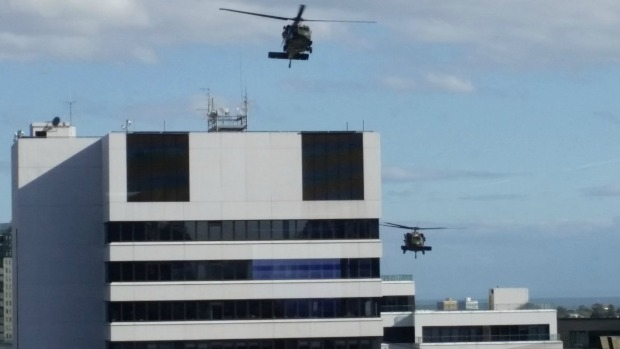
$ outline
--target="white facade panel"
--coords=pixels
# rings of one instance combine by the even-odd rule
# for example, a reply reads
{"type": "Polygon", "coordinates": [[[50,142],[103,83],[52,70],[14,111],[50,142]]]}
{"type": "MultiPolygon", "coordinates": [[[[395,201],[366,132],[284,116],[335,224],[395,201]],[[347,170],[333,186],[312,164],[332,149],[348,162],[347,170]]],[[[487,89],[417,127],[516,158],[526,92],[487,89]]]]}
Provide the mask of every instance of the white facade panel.
{"type": "MultiPolygon", "coordinates": [[[[105,147],[103,151],[105,158],[104,163],[106,167],[103,168],[107,180],[104,187],[108,191],[104,193],[106,199],[111,203],[125,203],[127,199],[127,180],[125,175],[127,170],[126,161],[126,133],[112,133],[103,138],[105,147]]],[[[108,220],[109,209],[107,209],[104,219],[108,220]]]]}
{"type": "Polygon", "coordinates": [[[537,310],[494,311],[415,311],[416,323],[416,328],[427,326],[458,326],[511,325],[542,324],[550,324],[550,333],[557,333],[557,314],[556,310],[542,309],[537,310]]]}
{"type": "MultiPolygon", "coordinates": [[[[247,151],[242,148],[223,148],[221,151],[221,156],[219,166],[221,173],[221,189],[223,194],[221,199],[224,203],[232,201],[247,201],[247,189],[246,174],[248,170],[246,166],[246,161],[247,151]]],[[[200,178],[198,184],[199,186],[203,180],[208,181],[210,178],[200,178]]],[[[190,172],[190,178],[192,177],[190,172]]]]}
{"type": "Polygon", "coordinates": [[[272,199],[272,193],[277,184],[271,174],[280,172],[286,173],[289,171],[282,171],[295,165],[295,163],[284,164],[285,168],[281,170],[274,167],[273,154],[270,148],[260,144],[249,144],[250,147],[244,152],[246,155],[246,168],[249,170],[245,172],[245,183],[247,183],[246,196],[246,201],[252,202],[257,201],[265,201],[270,202],[272,199]]]}
{"type": "Polygon", "coordinates": [[[190,147],[193,151],[189,153],[190,159],[190,197],[192,201],[196,203],[207,202],[219,202],[223,200],[222,181],[222,177],[227,175],[221,169],[219,165],[221,161],[222,153],[212,148],[192,148],[192,140],[205,138],[203,137],[190,137],[190,147]]]}
{"type": "MultiPolygon", "coordinates": [[[[270,166],[274,169],[283,169],[278,171],[274,171],[270,174],[271,182],[271,199],[276,203],[286,203],[292,201],[298,201],[302,196],[302,167],[301,160],[299,156],[301,150],[298,148],[274,148],[271,152],[270,166]]],[[[301,142],[298,138],[296,142],[301,142]]]]}
{"type": "Polygon", "coordinates": [[[380,283],[374,279],[361,279],[351,280],[333,279],[335,280],[289,281],[276,280],[272,281],[230,281],[225,283],[219,282],[153,282],[131,283],[127,282],[110,284],[109,301],[157,301],[180,300],[221,300],[244,299],[279,299],[312,298],[363,297],[381,297],[381,290],[380,283]]]}
{"type": "Polygon", "coordinates": [[[350,319],[335,319],[283,320],[237,321],[188,322],[134,323],[112,323],[109,341],[162,341],[216,339],[220,340],[229,339],[243,339],[247,338],[258,339],[287,338],[313,338],[336,337],[382,337],[381,319],[368,319],[352,318],[350,319]]]}
{"type": "Polygon", "coordinates": [[[364,133],[364,163],[365,191],[365,201],[381,201],[381,169],[375,165],[381,163],[380,138],[378,133],[364,133]]]}
{"type": "Polygon", "coordinates": [[[385,296],[415,296],[415,283],[412,281],[382,281],[382,294],[385,296]]]}
{"type": "Polygon", "coordinates": [[[232,220],[242,218],[247,220],[272,219],[271,205],[271,201],[256,201],[252,202],[246,201],[236,201],[232,202],[222,202],[222,219],[232,220]]]}
{"type": "Polygon", "coordinates": [[[108,261],[127,261],[202,260],[270,259],[305,259],[338,258],[377,258],[381,256],[381,244],[379,240],[359,240],[346,243],[338,240],[326,241],[303,240],[301,241],[255,242],[251,244],[244,242],[227,241],[223,242],[197,242],[187,243],[179,242],[161,243],[157,242],[131,243],[111,243],[108,248],[108,261]]]}

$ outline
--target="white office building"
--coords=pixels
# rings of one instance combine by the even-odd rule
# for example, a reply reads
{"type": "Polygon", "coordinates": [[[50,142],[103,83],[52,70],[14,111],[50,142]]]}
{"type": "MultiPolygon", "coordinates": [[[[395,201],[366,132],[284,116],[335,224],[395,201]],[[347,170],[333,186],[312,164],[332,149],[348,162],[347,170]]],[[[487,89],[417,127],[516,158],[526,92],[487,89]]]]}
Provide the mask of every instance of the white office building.
{"type": "Polygon", "coordinates": [[[384,275],[382,288],[383,292],[381,315],[383,323],[383,334],[382,347],[385,349],[395,349],[412,348],[415,339],[413,314],[415,309],[415,285],[411,275],[384,275]]]}
{"type": "Polygon", "coordinates": [[[30,137],[17,138],[12,149],[13,177],[13,275],[15,348],[183,349],[379,349],[384,326],[379,311],[383,291],[378,265],[382,252],[378,231],[381,204],[379,135],[371,132],[157,133],[112,133],[100,138],[75,138],[75,129],[66,123],[34,124],[30,137]]]}
{"type": "Polygon", "coordinates": [[[501,288],[497,287],[489,290],[489,310],[428,311],[420,310],[416,311],[414,315],[415,337],[415,349],[455,348],[464,349],[474,349],[482,347],[492,349],[533,348],[561,349],[563,345],[558,335],[557,320],[557,313],[555,309],[534,309],[525,305],[529,304],[528,288],[501,288]]]}
{"type": "Polygon", "coordinates": [[[415,289],[412,277],[380,277],[381,245],[378,226],[381,213],[380,160],[379,135],[369,132],[256,132],[112,133],[99,138],[76,138],[73,126],[57,121],[32,125],[30,137],[17,137],[12,149],[13,195],[13,259],[3,262],[13,268],[4,272],[6,292],[13,296],[5,322],[6,333],[13,333],[14,348],[177,349],[358,349],[443,347],[506,349],[522,346],[560,349],[555,310],[515,310],[528,302],[527,289],[492,289],[489,298],[494,311],[415,311],[415,289]]]}

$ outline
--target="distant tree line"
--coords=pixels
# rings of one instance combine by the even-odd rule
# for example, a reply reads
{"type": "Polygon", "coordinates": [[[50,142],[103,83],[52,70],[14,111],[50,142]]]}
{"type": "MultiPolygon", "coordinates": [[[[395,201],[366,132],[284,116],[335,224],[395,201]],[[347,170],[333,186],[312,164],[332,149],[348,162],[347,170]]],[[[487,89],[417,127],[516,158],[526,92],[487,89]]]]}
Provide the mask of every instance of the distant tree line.
{"type": "Polygon", "coordinates": [[[561,306],[557,307],[557,318],[569,318],[573,317],[578,318],[620,318],[620,309],[612,304],[601,304],[597,303],[589,307],[581,305],[575,309],[569,309],[561,306]]]}

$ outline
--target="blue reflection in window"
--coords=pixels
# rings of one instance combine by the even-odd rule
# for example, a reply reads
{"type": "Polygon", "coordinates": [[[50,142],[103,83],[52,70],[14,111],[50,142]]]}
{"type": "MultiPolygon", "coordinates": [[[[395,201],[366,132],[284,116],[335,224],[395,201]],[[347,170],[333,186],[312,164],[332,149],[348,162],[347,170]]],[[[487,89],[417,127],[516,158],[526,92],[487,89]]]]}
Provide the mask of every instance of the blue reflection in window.
{"type": "Polygon", "coordinates": [[[339,259],[322,259],[318,260],[308,259],[300,260],[256,260],[252,261],[252,274],[254,280],[309,279],[332,279],[341,277],[341,264],[339,259]]]}

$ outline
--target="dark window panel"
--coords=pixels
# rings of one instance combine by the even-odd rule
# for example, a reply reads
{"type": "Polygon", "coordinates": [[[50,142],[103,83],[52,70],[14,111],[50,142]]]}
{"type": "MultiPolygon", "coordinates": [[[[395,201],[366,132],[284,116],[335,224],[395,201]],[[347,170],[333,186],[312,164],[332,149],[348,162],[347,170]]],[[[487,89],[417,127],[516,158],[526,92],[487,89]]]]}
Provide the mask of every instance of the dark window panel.
{"type": "Polygon", "coordinates": [[[247,224],[247,240],[251,241],[258,240],[259,240],[259,221],[255,220],[250,220],[246,222],[247,224]]]}
{"type": "Polygon", "coordinates": [[[269,220],[263,220],[259,221],[259,240],[270,240],[272,239],[271,234],[271,221],[269,220]]]}
{"type": "Polygon", "coordinates": [[[274,220],[272,221],[271,222],[271,240],[283,240],[287,238],[285,238],[284,229],[284,221],[280,220],[274,220]]]}
{"type": "Polygon", "coordinates": [[[222,240],[225,241],[233,241],[234,239],[234,225],[233,221],[222,221],[222,240]]]}
{"type": "Polygon", "coordinates": [[[197,231],[197,222],[195,221],[185,221],[184,224],[185,225],[184,229],[184,241],[196,241],[198,240],[197,231]]]}
{"type": "Polygon", "coordinates": [[[234,240],[237,241],[243,241],[247,240],[246,225],[246,221],[234,221],[234,240]]]}
{"type": "Polygon", "coordinates": [[[222,223],[220,222],[214,221],[216,222],[208,222],[208,229],[209,231],[208,236],[209,236],[208,240],[211,241],[221,241],[222,239],[222,223]]]}
{"type": "Polygon", "coordinates": [[[133,222],[110,222],[106,223],[107,242],[173,241],[236,241],[265,240],[269,241],[280,240],[300,240],[304,239],[321,240],[344,239],[379,239],[378,219],[338,219],[336,220],[293,220],[209,221],[133,222]]]}
{"type": "Polygon", "coordinates": [[[208,239],[208,222],[204,221],[198,221],[197,224],[197,236],[196,240],[199,241],[207,241],[208,239]]]}
{"type": "Polygon", "coordinates": [[[364,200],[363,133],[302,133],[302,166],[303,200],[364,200]]]}
{"type": "Polygon", "coordinates": [[[127,201],[133,202],[189,201],[189,135],[185,133],[132,133],[127,135],[127,146],[126,150],[127,158],[127,201]]]}

